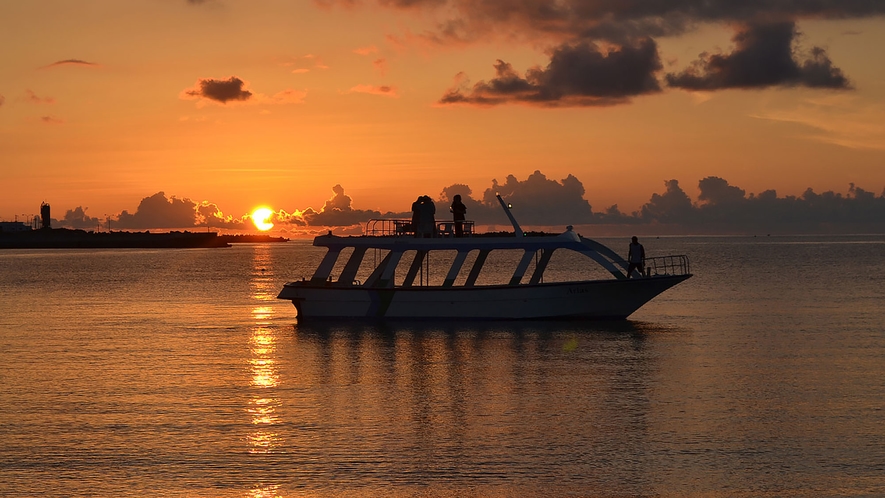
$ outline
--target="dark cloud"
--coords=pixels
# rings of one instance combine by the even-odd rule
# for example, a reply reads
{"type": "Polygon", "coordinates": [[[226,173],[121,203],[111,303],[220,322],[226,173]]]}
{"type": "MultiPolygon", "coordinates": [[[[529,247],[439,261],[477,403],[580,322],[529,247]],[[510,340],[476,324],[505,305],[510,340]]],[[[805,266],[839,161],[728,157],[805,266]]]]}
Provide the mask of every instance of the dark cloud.
{"type": "MultiPolygon", "coordinates": [[[[522,181],[510,174],[503,183],[493,180],[490,187],[483,191],[481,198],[474,198],[472,189],[466,184],[454,184],[444,188],[436,201],[436,220],[449,220],[448,206],[457,193],[467,207],[467,219],[479,224],[505,228],[510,224],[494,194],[499,193],[513,208],[513,214],[524,229],[557,230],[569,224],[576,225],[618,227],[639,233],[678,233],[685,234],[766,232],[795,233],[873,231],[885,229],[885,193],[877,196],[852,184],[847,195],[831,192],[816,194],[810,188],[801,196],[777,197],[776,191],[768,190],[758,194],[747,194],[744,189],[731,185],[723,178],[712,176],[699,181],[700,196],[694,203],[676,179],[665,181],[663,192],[652,194],[648,202],[635,212],[627,214],[614,205],[597,212],[593,211],[581,181],[571,174],[561,181],[548,179],[541,171],[536,171],[522,181]]],[[[378,211],[353,209],[353,201],[339,184],[335,186],[333,196],[319,213],[309,208],[299,214],[289,215],[282,211],[274,220],[297,225],[305,223],[312,227],[335,227],[339,234],[344,227],[356,234],[368,219],[383,217],[378,211]]],[[[411,218],[411,211],[384,213],[383,218],[411,218]]]]}
{"type": "Polygon", "coordinates": [[[499,60],[495,65],[496,77],[488,82],[482,81],[469,88],[464,85],[451,89],[439,100],[443,104],[460,104],[493,105],[514,102],[547,106],[595,106],[616,104],[626,102],[630,97],[661,91],[655,75],[662,67],[655,42],[648,37],[632,45],[615,48],[604,52],[594,43],[582,43],[575,45],[563,45],[553,51],[550,62],[545,69],[537,68],[529,69],[523,79],[508,63],[499,60]]]}
{"type": "Polygon", "coordinates": [[[672,179],[664,182],[666,189],[663,194],[653,194],[649,202],[642,206],[638,214],[641,219],[648,221],[655,221],[665,223],[685,223],[693,220],[694,209],[691,200],[679,185],[678,180],[672,179]]]}
{"type": "Polygon", "coordinates": [[[61,119],[50,115],[46,115],[39,118],[42,123],[47,124],[53,125],[54,124],[63,124],[64,120],[61,119]]]}
{"type": "Polygon", "coordinates": [[[536,224],[584,223],[592,221],[592,208],[588,201],[583,198],[585,190],[581,181],[571,174],[561,181],[548,179],[544,174],[537,170],[521,182],[514,176],[510,174],[502,185],[496,180],[492,180],[492,186],[484,191],[482,202],[493,209],[501,211],[496,194],[500,194],[506,200],[514,205],[515,213],[521,223],[536,224]]]}
{"type": "Polygon", "coordinates": [[[318,212],[308,207],[301,216],[310,226],[323,226],[334,227],[349,226],[365,222],[372,218],[379,218],[382,214],[378,211],[353,209],[352,205],[352,198],[346,194],[344,189],[340,184],[333,187],[333,196],[325,202],[323,208],[318,212]]]}
{"type": "MultiPolygon", "coordinates": [[[[455,195],[460,195],[467,208],[467,219],[477,223],[507,229],[509,222],[496,197],[496,192],[513,206],[513,214],[524,229],[560,230],[567,225],[583,226],[596,233],[697,234],[783,233],[881,233],[885,228],[885,190],[879,195],[850,183],[847,194],[829,191],[818,194],[809,187],[802,195],[781,197],[772,189],[754,195],[720,177],[710,176],[697,182],[700,193],[696,202],[689,197],[676,179],[665,181],[663,193],[655,193],[635,212],[627,214],[614,205],[597,212],[593,211],[581,181],[571,174],[559,181],[549,179],[538,170],[522,181],[509,174],[503,183],[493,180],[480,198],[474,198],[472,189],[466,184],[454,184],[444,188],[436,200],[436,220],[451,220],[448,208],[455,195]]],[[[196,226],[249,231],[254,229],[248,214],[239,218],[224,215],[216,204],[205,201],[198,204],[188,199],[168,198],[162,191],[142,199],[134,215],[125,210],[112,221],[112,226],[123,229],[184,229],[196,226]]],[[[354,202],[341,185],[336,185],[331,196],[319,211],[310,208],[288,212],[279,209],[269,220],[285,231],[300,235],[320,234],[331,228],[338,234],[359,234],[368,220],[378,218],[411,218],[409,206],[400,212],[381,212],[354,208],[354,202]]],[[[104,220],[86,215],[86,208],[78,207],[68,211],[58,225],[79,228],[93,228],[104,220]]]]}
{"type": "Polygon", "coordinates": [[[353,87],[349,90],[349,93],[363,93],[391,97],[397,97],[397,91],[394,87],[386,85],[380,85],[382,86],[360,84],[353,87]]]}
{"type": "MultiPolygon", "coordinates": [[[[479,224],[510,224],[495,194],[500,194],[505,201],[513,205],[513,212],[519,223],[527,225],[549,225],[587,223],[594,223],[596,218],[588,201],[583,198],[585,191],[583,183],[571,174],[561,181],[549,179],[541,171],[536,171],[523,180],[519,180],[513,175],[508,175],[503,184],[493,179],[491,186],[483,191],[482,197],[478,200],[472,197],[472,188],[463,184],[454,184],[444,188],[439,197],[437,212],[441,213],[439,204],[443,205],[442,213],[448,213],[448,207],[456,194],[462,196],[462,201],[467,207],[467,218],[479,224]]],[[[449,215],[445,214],[437,218],[447,219],[449,215]]]]}
{"type": "Polygon", "coordinates": [[[801,86],[843,89],[850,87],[847,79],[839,68],[835,68],[823,48],[813,47],[809,58],[798,62],[795,57],[794,42],[798,32],[793,21],[767,24],[745,26],[734,37],[735,50],[728,54],[703,54],[691,67],[680,73],[668,74],[666,78],[669,86],[692,90],[715,90],[731,88],[759,88],[773,86],[801,86]]]}
{"type": "Polygon", "coordinates": [[[252,92],[244,89],[245,84],[244,81],[236,77],[231,76],[228,80],[218,80],[209,78],[205,79],[199,79],[193,88],[184,90],[181,94],[182,98],[203,98],[224,104],[230,101],[244,101],[248,100],[253,96],[252,92]]]}
{"type": "Polygon", "coordinates": [[[628,102],[629,97],[659,91],[655,76],[660,67],[654,38],[681,35],[695,30],[703,24],[736,25],[747,26],[734,38],[738,48],[731,54],[707,55],[686,71],[667,76],[671,86],[691,89],[760,88],[770,86],[806,86],[814,88],[849,88],[848,79],[821,48],[813,47],[809,55],[797,60],[791,50],[795,37],[795,22],[803,20],[862,18],[885,14],[885,2],[877,0],[678,0],[635,1],[613,0],[529,0],[517,2],[506,0],[314,0],[320,6],[340,5],[348,8],[361,4],[372,4],[386,8],[431,12],[438,22],[421,33],[399,36],[391,35],[392,39],[419,40],[430,44],[453,45],[500,39],[537,47],[554,47],[547,69],[530,69],[523,78],[509,64],[498,60],[495,78],[481,81],[472,87],[458,86],[447,91],[439,102],[484,105],[511,103],[565,106],[607,105],[628,102]]]}
{"type": "Polygon", "coordinates": [[[386,75],[387,67],[387,60],[384,58],[379,58],[373,61],[373,65],[376,69],[382,76],[386,75]]]}
{"type": "Polygon", "coordinates": [[[118,215],[117,225],[122,228],[135,228],[139,229],[154,228],[186,228],[195,226],[197,221],[197,204],[189,199],[179,199],[175,197],[166,198],[165,193],[161,191],[151,196],[142,199],[135,213],[131,214],[125,210],[118,215]]]}
{"type": "Polygon", "coordinates": [[[65,60],[60,60],[45,66],[47,68],[61,66],[72,65],[79,66],[96,67],[100,64],[79,59],[67,59],[65,60]]]}
{"type": "Polygon", "coordinates": [[[674,179],[666,183],[667,191],[663,194],[654,194],[649,202],[633,215],[644,223],[669,224],[680,233],[740,233],[745,232],[814,233],[818,232],[855,233],[866,231],[879,232],[885,228],[885,191],[880,197],[851,183],[847,195],[829,191],[817,195],[810,187],[800,196],[788,196],[780,198],[774,190],[766,190],[759,194],[746,195],[744,189],[729,185],[726,180],[716,177],[708,177],[699,181],[699,202],[693,205],[674,179]]]}
{"type": "Polygon", "coordinates": [[[0,96],[0,106],[2,106],[5,102],[5,97],[1,95],[0,96]]]}
{"type": "Polygon", "coordinates": [[[98,217],[91,217],[86,214],[86,210],[89,209],[79,206],[72,210],[70,209],[66,211],[64,218],[60,220],[56,220],[58,226],[79,229],[94,229],[100,225],[101,221],[98,217]]]}
{"type": "Polygon", "coordinates": [[[760,19],[783,20],[812,19],[837,19],[869,17],[885,13],[885,3],[875,0],[679,0],[626,2],[622,0],[532,0],[516,2],[509,0],[324,0],[318,4],[352,6],[358,4],[375,4],[390,8],[434,11],[444,15],[444,20],[425,36],[443,43],[449,41],[458,43],[488,34],[523,32],[525,36],[534,36],[549,40],[558,37],[562,40],[602,39],[618,43],[635,38],[679,35],[693,29],[700,23],[754,22],[760,19]]]}
{"type": "Polygon", "coordinates": [[[34,92],[29,89],[25,91],[25,94],[22,98],[23,101],[36,104],[51,104],[55,103],[55,99],[51,97],[41,97],[37,96],[34,92]]]}
{"type": "Polygon", "coordinates": [[[725,205],[739,203],[745,200],[745,190],[728,184],[727,180],[717,177],[707,177],[699,181],[699,185],[700,193],[698,199],[703,202],[711,206],[720,205],[725,205]]]}
{"type": "MultiPolygon", "coordinates": [[[[439,196],[439,200],[444,208],[443,212],[447,212],[446,206],[450,206],[453,201],[455,195],[461,195],[462,199],[462,203],[466,206],[469,219],[489,219],[489,207],[483,204],[483,202],[472,198],[472,190],[467,184],[453,184],[443,189],[439,196]]],[[[497,221],[507,221],[502,218],[497,221]]],[[[411,217],[411,212],[406,214],[411,217]]]]}

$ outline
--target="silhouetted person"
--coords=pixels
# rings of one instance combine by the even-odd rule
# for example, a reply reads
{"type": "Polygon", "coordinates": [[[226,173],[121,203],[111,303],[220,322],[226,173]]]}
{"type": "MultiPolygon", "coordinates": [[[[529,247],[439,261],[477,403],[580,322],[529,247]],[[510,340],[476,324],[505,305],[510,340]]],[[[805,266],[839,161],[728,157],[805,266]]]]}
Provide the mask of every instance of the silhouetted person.
{"type": "Polygon", "coordinates": [[[412,216],[410,228],[417,238],[419,235],[419,229],[421,214],[420,205],[422,201],[423,197],[419,196],[413,203],[411,208],[412,210],[412,216]]]}
{"type": "Polygon", "coordinates": [[[461,195],[459,193],[453,197],[453,201],[450,208],[453,215],[455,234],[456,237],[463,237],[463,222],[466,218],[466,213],[467,209],[461,199],[461,195]]]}
{"type": "Polygon", "coordinates": [[[628,254],[628,262],[627,277],[631,278],[633,269],[638,269],[640,274],[644,276],[644,265],[645,253],[644,248],[638,241],[637,237],[633,235],[631,244],[629,245],[628,254]]]}
{"type": "Polygon", "coordinates": [[[420,237],[433,237],[435,230],[435,205],[429,196],[421,196],[421,200],[419,204],[419,209],[418,232],[420,237]]]}

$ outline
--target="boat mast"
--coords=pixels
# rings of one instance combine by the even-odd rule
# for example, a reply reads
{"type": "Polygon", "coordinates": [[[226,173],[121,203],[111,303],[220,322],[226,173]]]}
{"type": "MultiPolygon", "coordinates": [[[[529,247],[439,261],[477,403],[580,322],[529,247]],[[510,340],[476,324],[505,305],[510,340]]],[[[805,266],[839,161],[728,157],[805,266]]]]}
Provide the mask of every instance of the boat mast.
{"type": "Polygon", "coordinates": [[[515,236],[518,237],[525,236],[525,234],[520,227],[515,218],[512,214],[511,209],[511,205],[504,203],[503,199],[499,193],[496,193],[496,196],[501,205],[508,217],[515,231],[515,236]]]}

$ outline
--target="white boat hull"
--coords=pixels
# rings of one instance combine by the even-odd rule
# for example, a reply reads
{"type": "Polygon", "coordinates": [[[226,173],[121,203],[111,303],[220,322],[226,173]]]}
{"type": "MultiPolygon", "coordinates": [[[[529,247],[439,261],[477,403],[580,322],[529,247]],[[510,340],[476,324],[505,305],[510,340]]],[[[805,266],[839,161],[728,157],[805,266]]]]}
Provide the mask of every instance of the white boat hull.
{"type": "Polygon", "coordinates": [[[604,280],[577,282],[465,287],[407,287],[385,288],[313,284],[309,282],[293,282],[285,285],[277,298],[293,301],[299,319],[446,319],[540,319],[563,318],[625,318],[657,295],[691,276],[692,275],[659,276],[626,280],[604,280]]]}

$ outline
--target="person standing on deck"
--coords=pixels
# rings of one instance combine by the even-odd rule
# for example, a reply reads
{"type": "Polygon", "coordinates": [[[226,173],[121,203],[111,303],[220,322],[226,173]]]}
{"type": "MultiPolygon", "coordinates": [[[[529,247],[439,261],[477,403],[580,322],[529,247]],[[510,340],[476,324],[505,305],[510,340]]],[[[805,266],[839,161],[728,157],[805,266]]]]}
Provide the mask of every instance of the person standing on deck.
{"type": "Polygon", "coordinates": [[[412,212],[412,216],[411,220],[410,229],[415,235],[415,237],[419,237],[419,229],[421,214],[421,209],[420,207],[423,197],[419,196],[413,203],[411,207],[412,212]]]}
{"type": "Polygon", "coordinates": [[[421,199],[419,206],[419,214],[418,229],[419,237],[429,238],[435,236],[435,205],[429,196],[424,195],[421,199]]]}
{"type": "Polygon", "coordinates": [[[639,273],[644,276],[644,267],[645,253],[644,248],[638,241],[637,237],[633,235],[631,244],[629,245],[628,254],[628,262],[627,277],[631,278],[634,269],[638,269],[639,273]]]}
{"type": "Polygon", "coordinates": [[[460,194],[456,194],[451,205],[450,210],[453,214],[454,227],[455,231],[455,237],[463,237],[463,222],[466,218],[467,207],[462,202],[460,194]]]}

